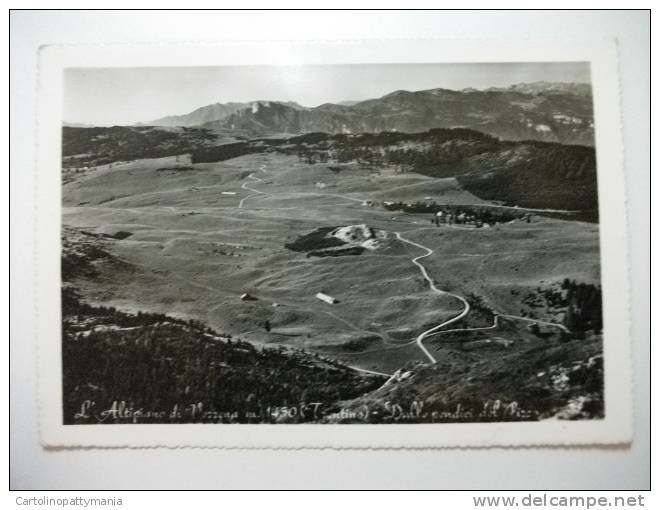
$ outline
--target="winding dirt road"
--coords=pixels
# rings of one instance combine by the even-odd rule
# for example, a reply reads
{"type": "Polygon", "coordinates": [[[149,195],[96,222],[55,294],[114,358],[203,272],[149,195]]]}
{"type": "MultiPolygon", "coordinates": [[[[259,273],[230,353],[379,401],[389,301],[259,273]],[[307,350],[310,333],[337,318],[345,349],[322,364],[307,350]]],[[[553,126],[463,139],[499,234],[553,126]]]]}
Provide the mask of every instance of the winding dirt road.
{"type": "MultiPolygon", "coordinates": [[[[238,205],[238,209],[242,209],[245,201],[251,197],[258,195],[262,195],[266,193],[259,190],[252,188],[248,186],[249,182],[245,182],[241,187],[242,189],[247,190],[253,192],[253,193],[241,199],[238,205]]],[[[252,173],[247,177],[255,182],[262,182],[262,179],[255,177],[252,173]]],[[[266,169],[261,169],[264,171],[266,169]]]]}
{"type": "Polygon", "coordinates": [[[395,232],[396,237],[401,241],[426,251],[426,254],[413,258],[412,261],[420,270],[424,278],[429,284],[430,289],[438,294],[451,296],[461,301],[464,307],[462,311],[454,317],[435,326],[421,333],[415,340],[418,346],[433,364],[437,362],[436,358],[430,353],[423,344],[423,340],[430,335],[442,328],[465,317],[470,312],[470,306],[466,299],[459,295],[438,289],[428,274],[427,269],[418,261],[433,254],[433,250],[425,246],[409,240],[403,237],[399,232],[395,232]]]}
{"type": "MultiPolygon", "coordinates": [[[[419,260],[429,256],[435,252],[432,249],[402,237],[399,232],[395,232],[396,237],[401,241],[426,251],[426,254],[411,259],[412,263],[416,265],[420,270],[423,276],[427,281],[432,291],[441,295],[447,295],[459,300],[464,304],[463,310],[455,316],[419,334],[414,341],[432,364],[438,362],[435,358],[423,344],[423,340],[428,336],[436,332],[442,328],[465,317],[470,312],[470,305],[462,296],[438,289],[425,268],[419,261],[419,260]]],[[[245,201],[251,197],[259,194],[265,196],[265,192],[250,187],[247,181],[240,188],[254,192],[240,200],[237,208],[243,208],[245,201]]],[[[361,369],[357,367],[350,367],[363,372],[380,375],[386,375],[382,373],[361,369]]],[[[318,193],[305,193],[306,195],[331,196],[341,196],[341,195],[318,193]]],[[[255,182],[263,182],[262,179],[255,177],[253,173],[247,177],[255,182]]],[[[364,202],[364,200],[352,197],[342,196],[342,197],[358,202],[364,202]]],[[[266,173],[265,165],[261,165],[259,169],[266,173]]]]}
{"type": "MultiPolygon", "coordinates": [[[[453,297],[463,303],[463,309],[455,316],[420,333],[414,341],[420,349],[432,364],[438,363],[436,359],[423,343],[425,339],[431,336],[445,333],[454,332],[495,329],[498,325],[498,316],[541,324],[556,327],[564,331],[569,332],[567,328],[560,324],[511,315],[495,313],[492,326],[477,328],[462,328],[439,331],[444,327],[463,319],[470,311],[470,305],[465,298],[457,294],[437,288],[433,280],[429,275],[424,265],[419,261],[433,254],[434,250],[403,237],[399,232],[394,232],[398,240],[425,251],[425,254],[412,258],[411,262],[418,267],[423,277],[428,283],[431,290],[437,294],[453,297]]],[[[264,195],[268,193],[252,188],[247,181],[240,187],[253,193],[241,199],[237,208],[243,208],[245,201],[251,197],[258,195],[264,195]]],[[[357,202],[364,202],[364,199],[333,194],[317,193],[301,193],[307,195],[342,197],[357,202]]],[[[389,375],[380,372],[363,369],[353,366],[348,367],[364,373],[385,376],[389,375]]],[[[259,178],[255,177],[253,173],[247,177],[255,182],[264,182],[259,178]]],[[[266,165],[261,165],[259,170],[266,173],[266,165]]],[[[494,207],[513,208],[505,206],[496,206],[494,207]]]]}

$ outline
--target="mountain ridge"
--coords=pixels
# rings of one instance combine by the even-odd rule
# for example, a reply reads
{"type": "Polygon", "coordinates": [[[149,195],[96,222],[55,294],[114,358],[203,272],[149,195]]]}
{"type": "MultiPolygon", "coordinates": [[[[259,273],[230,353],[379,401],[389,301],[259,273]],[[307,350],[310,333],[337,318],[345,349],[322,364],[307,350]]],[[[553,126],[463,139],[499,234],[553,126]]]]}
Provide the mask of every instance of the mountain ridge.
{"type": "MultiPolygon", "coordinates": [[[[165,116],[151,121],[137,124],[138,125],[147,125],[171,127],[189,127],[198,126],[208,122],[220,120],[240,110],[252,108],[255,103],[267,103],[271,101],[258,100],[250,102],[234,102],[222,103],[218,102],[200,107],[186,114],[165,116]]],[[[280,103],[297,110],[304,109],[304,107],[294,102],[282,102],[280,103]]]]}
{"type": "Polygon", "coordinates": [[[275,134],[302,134],[310,132],[349,133],[394,131],[418,132],[430,129],[463,127],[480,131],[502,139],[515,140],[526,139],[593,146],[593,110],[590,84],[552,82],[518,83],[505,88],[491,88],[483,90],[468,88],[457,90],[439,88],[416,91],[397,90],[379,97],[356,102],[326,103],[310,108],[290,102],[257,100],[247,103],[217,103],[199,108],[185,115],[164,117],[147,124],[171,126],[197,126],[220,130],[242,130],[254,135],[275,134]]]}

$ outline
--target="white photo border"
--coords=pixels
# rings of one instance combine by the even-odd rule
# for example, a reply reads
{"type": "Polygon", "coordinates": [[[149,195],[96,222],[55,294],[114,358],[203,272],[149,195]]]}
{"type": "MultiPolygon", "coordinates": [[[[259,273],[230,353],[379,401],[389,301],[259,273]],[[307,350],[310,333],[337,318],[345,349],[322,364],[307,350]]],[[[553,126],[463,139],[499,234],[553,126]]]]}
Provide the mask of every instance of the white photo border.
{"type": "Polygon", "coordinates": [[[629,294],[629,271],[627,251],[627,216],[619,85],[616,44],[614,40],[416,40],[211,43],[42,46],[39,55],[35,202],[36,234],[35,264],[40,440],[43,447],[188,447],[297,449],[302,448],[433,448],[596,445],[626,445],[632,441],[633,420],[629,294]],[[502,63],[506,62],[590,62],[593,93],[600,222],[600,253],[604,327],[603,332],[605,418],[592,420],[566,421],[412,424],[331,424],[205,424],[63,425],[62,407],[60,234],[61,230],[61,137],[63,98],[63,69],[73,67],[172,67],[240,65],[300,65],[428,63],[502,63]]]}

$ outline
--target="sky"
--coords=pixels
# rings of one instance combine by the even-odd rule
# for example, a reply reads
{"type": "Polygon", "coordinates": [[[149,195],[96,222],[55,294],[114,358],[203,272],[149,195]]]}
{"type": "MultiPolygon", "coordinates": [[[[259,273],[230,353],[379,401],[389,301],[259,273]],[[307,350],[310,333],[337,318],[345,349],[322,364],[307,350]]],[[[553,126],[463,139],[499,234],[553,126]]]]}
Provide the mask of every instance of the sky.
{"type": "Polygon", "coordinates": [[[382,64],[290,66],[154,67],[122,68],[69,68],[64,70],[64,121],[101,126],[112,125],[126,125],[153,120],[168,115],[181,115],[211,103],[246,102],[259,100],[294,101],[309,108],[328,102],[355,101],[380,97],[396,90],[422,90],[434,88],[461,89],[470,87],[478,89],[508,86],[517,83],[543,81],[588,83],[590,79],[588,63],[486,63],[482,64],[382,64]]]}

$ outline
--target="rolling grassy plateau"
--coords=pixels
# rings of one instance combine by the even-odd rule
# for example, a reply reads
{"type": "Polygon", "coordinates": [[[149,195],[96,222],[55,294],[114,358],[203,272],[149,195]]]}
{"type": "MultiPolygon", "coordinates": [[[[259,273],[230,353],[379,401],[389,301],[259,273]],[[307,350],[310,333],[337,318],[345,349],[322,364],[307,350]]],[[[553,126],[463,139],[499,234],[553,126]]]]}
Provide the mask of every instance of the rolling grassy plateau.
{"type": "MultiPolygon", "coordinates": [[[[347,371],[382,374],[381,385],[365,384],[358,393],[343,392],[334,396],[349,411],[372,406],[376,423],[406,419],[385,407],[385,401],[400,400],[403,408],[421,398],[434,413],[433,421],[494,419],[596,418],[602,415],[602,371],[600,326],[583,327],[576,335],[578,316],[587,321],[570,296],[593,300],[600,281],[598,223],[578,221],[569,215],[506,206],[518,215],[510,220],[485,224],[455,222],[434,224],[434,213],[389,210],[382,204],[401,202],[447,207],[498,209],[504,201],[485,200],[470,192],[444,165],[440,177],[432,172],[401,171],[400,166],[359,161],[310,161],[293,151],[265,149],[215,162],[198,162],[193,151],[179,153],[179,146],[167,138],[170,155],[124,161],[109,156],[80,172],[66,171],[63,186],[63,237],[73,259],[64,267],[64,283],[75,287],[88,306],[111,306],[127,314],[150,312],[185,321],[192,320],[257,347],[292,349],[338,362],[347,371]],[[476,416],[484,401],[518,402],[533,410],[524,416],[499,410],[476,416]],[[474,414],[453,417],[444,412],[461,403],[474,414]],[[333,305],[314,297],[320,292],[337,300],[333,305]],[[94,257],[94,248],[103,250],[103,255],[94,257]]],[[[324,416],[325,422],[363,422],[350,413],[324,416]]],[[[430,417],[412,414],[407,421],[431,421],[430,417]]]]}

